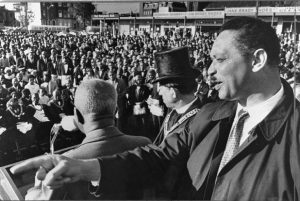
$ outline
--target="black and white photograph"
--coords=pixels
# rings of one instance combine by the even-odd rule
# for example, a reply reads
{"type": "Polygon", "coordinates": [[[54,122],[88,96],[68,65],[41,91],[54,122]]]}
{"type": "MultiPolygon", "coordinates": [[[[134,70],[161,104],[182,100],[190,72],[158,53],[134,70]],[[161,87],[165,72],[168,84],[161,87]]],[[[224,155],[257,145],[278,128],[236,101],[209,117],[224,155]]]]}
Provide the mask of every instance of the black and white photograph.
{"type": "Polygon", "coordinates": [[[55,0],[0,0],[0,200],[159,200],[300,201],[300,0],[175,0],[171,1],[155,0],[55,0]]]}

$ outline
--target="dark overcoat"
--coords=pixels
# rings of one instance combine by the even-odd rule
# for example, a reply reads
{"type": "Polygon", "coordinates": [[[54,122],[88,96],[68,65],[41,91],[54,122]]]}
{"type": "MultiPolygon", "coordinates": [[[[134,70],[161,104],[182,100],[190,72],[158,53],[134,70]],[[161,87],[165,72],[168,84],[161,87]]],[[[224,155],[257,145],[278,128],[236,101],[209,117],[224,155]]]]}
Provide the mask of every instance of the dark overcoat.
{"type": "Polygon", "coordinates": [[[153,145],[116,156],[104,157],[99,158],[101,169],[101,178],[99,187],[94,193],[100,193],[104,189],[114,188],[117,183],[126,182],[134,176],[138,182],[146,182],[151,178],[162,179],[169,164],[175,164],[179,167],[186,166],[190,178],[182,183],[186,193],[182,199],[240,200],[300,200],[300,126],[299,122],[300,106],[297,100],[294,109],[294,96],[291,87],[283,79],[284,94],[279,103],[265,119],[258,125],[253,133],[240,148],[239,150],[220,172],[217,177],[217,172],[226,144],[237,106],[237,102],[222,101],[204,105],[188,128],[183,132],[171,135],[159,148],[153,145]]]}

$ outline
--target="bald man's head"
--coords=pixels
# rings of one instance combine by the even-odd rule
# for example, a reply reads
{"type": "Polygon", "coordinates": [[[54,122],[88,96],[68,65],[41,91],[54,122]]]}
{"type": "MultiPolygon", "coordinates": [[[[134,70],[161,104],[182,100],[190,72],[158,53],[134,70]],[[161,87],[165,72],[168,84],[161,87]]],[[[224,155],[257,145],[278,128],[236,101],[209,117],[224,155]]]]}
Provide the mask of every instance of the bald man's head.
{"type": "Polygon", "coordinates": [[[90,80],[83,81],[78,87],[75,94],[75,98],[74,102],[75,106],[79,111],[82,115],[90,114],[93,113],[99,115],[113,115],[116,109],[116,105],[117,95],[116,91],[113,85],[103,80],[97,79],[88,79],[90,80]]]}

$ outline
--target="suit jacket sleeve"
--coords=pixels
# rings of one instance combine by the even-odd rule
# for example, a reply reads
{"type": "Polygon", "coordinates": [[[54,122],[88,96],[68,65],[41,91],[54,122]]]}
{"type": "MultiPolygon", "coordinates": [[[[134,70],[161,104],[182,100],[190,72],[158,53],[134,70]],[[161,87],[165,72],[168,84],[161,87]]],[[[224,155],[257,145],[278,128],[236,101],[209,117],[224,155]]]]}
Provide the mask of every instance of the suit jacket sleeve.
{"type": "Polygon", "coordinates": [[[147,184],[150,182],[159,182],[162,178],[168,168],[172,165],[174,165],[179,168],[186,167],[189,156],[192,151],[196,146],[204,137],[207,132],[214,123],[211,123],[209,115],[212,114],[202,109],[203,112],[198,112],[194,119],[195,123],[191,122],[191,124],[180,133],[175,133],[167,137],[165,141],[159,146],[153,145],[153,144],[143,147],[139,147],[134,150],[115,155],[114,156],[100,157],[99,160],[101,171],[101,177],[99,185],[92,193],[96,196],[98,196],[102,193],[110,190],[111,189],[118,190],[117,187],[121,184],[127,184],[124,186],[130,186],[140,184],[147,184]]]}

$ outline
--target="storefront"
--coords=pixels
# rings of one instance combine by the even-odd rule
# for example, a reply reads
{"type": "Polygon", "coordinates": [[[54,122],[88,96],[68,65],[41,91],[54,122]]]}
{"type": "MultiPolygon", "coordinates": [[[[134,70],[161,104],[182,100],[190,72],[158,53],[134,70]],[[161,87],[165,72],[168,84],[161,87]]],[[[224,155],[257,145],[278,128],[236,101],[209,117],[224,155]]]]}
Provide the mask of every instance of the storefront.
{"type": "MultiPolygon", "coordinates": [[[[116,33],[135,34],[146,32],[157,33],[161,35],[169,34],[170,32],[189,33],[192,35],[199,31],[217,31],[224,22],[225,21],[237,16],[247,16],[258,17],[265,21],[270,23],[276,30],[279,33],[294,30],[294,14],[298,22],[300,19],[300,7],[239,7],[237,8],[226,8],[222,11],[199,11],[177,12],[161,12],[153,13],[153,16],[139,17],[120,17],[115,14],[111,15],[103,15],[93,16],[93,24],[99,24],[102,22],[104,25],[102,29],[104,30],[117,29],[116,33]]],[[[300,23],[297,23],[297,32],[300,32],[300,23]]]]}

